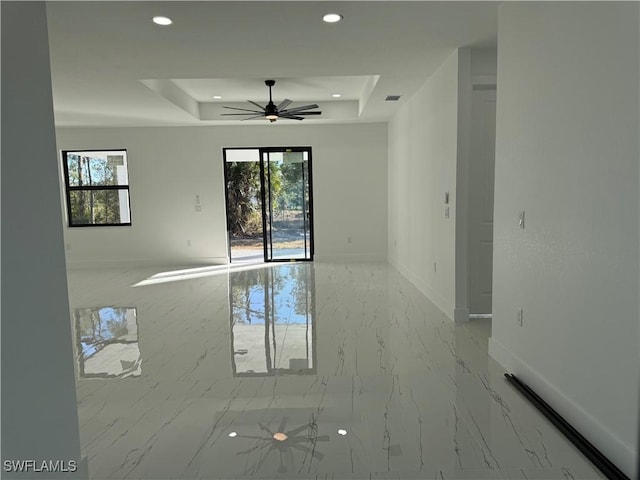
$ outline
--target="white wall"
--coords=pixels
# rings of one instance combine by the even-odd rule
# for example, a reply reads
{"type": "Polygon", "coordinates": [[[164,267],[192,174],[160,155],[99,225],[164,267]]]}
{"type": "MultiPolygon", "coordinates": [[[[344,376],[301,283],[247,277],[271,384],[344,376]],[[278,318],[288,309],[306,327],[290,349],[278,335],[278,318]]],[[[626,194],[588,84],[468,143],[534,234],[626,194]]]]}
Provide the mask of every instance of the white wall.
{"type": "Polygon", "coordinates": [[[455,255],[456,181],[458,101],[458,52],[454,51],[390,121],[388,138],[389,146],[388,183],[389,205],[388,260],[437,305],[450,318],[454,318],[455,298],[455,255]],[[450,218],[445,218],[444,208],[445,191],[450,193],[450,218]],[[433,271],[436,262],[438,271],[433,271]]]}
{"type": "Polygon", "coordinates": [[[69,311],[61,218],[58,200],[57,172],[55,164],[48,160],[55,155],[55,136],[45,6],[43,2],[2,2],[2,277],[2,442],[3,478],[87,478],[86,464],[81,464],[71,334],[71,320],[69,311]],[[26,459],[41,461],[62,460],[69,467],[69,461],[75,461],[80,468],[74,473],[9,473],[4,471],[4,460],[15,461],[26,459]]]}
{"type": "Polygon", "coordinates": [[[72,265],[119,262],[170,263],[227,262],[227,246],[222,153],[222,147],[259,146],[311,146],[313,158],[313,182],[316,260],[385,260],[387,245],[386,124],[344,125],[287,125],[203,127],[105,128],[62,128],[57,131],[58,149],[79,149],[126,148],[128,152],[132,222],[130,227],[64,228],[68,263],[72,265]],[[195,195],[201,196],[202,212],[195,212],[195,195]]]}
{"type": "Polygon", "coordinates": [[[639,5],[635,3],[504,3],[499,14],[494,264],[494,317],[490,352],[499,362],[524,380],[632,478],[638,449],[639,307],[638,255],[639,163],[639,5]],[[518,229],[518,211],[526,211],[525,230],[518,229]],[[524,309],[524,327],[516,326],[516,311],[524,309]]]}

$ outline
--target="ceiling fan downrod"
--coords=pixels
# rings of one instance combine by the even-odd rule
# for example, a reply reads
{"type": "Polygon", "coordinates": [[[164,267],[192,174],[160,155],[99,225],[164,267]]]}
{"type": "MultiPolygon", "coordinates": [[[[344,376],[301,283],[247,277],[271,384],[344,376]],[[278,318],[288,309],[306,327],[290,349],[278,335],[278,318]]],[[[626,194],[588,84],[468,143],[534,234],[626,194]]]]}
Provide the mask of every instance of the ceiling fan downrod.
{"type": "Polygon", "coordinates": [[[275,80],[265,80],[265,84],[269,89],[269,101],[265,108],[265,117],[271,122],[275,122],[279,117],[277,108],[272,100],[272,88],[275,84],[275,80]]]}

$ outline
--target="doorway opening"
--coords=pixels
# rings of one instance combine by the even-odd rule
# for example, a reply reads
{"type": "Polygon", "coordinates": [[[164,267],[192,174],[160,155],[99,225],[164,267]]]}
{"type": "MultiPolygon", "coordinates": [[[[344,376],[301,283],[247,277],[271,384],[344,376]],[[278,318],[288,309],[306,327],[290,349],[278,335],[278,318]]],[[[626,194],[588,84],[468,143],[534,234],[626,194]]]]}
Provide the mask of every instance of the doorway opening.
{"type": "Polygon", "coordinates": [[[245,262],[308,261],[313,260],[313,212],[311,170],[311,147],[266,147],[262,148],[223,148],[229,257],[232,263],[245,262]]]}
{"type": "Polygon", "coordinates": [[[471,318],[491,318],[492,310],[493,246],[493,225],[495,166],[496,86],[494,85],[475,85],[472,92],[471,119],[471,150],[468,174],[468,255],[468,305],[471,318]]]}

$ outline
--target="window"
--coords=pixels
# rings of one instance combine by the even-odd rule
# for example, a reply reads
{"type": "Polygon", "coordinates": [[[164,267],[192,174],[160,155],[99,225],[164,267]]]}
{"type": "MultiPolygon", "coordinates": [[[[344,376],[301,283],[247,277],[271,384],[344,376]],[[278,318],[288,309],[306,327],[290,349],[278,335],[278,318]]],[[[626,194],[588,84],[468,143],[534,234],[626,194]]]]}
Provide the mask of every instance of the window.
{"type": "Polygon", "coordinates": [[[127,161],[127,155],[126,150],[93,150],[89,151],[62,151],[62,157],[66,188],[68,223],[70,227],[81,226],[104,226],[131,225],[127,161]]]}

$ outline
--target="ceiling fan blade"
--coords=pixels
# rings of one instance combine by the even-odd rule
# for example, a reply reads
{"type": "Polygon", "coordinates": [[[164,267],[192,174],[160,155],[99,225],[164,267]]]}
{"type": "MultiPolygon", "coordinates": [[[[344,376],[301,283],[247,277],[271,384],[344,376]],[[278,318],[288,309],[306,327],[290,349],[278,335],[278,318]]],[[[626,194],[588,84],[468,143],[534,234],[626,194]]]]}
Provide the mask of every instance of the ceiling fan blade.
{"type": "Polygon", "coordinates": [[[279,118],[287,119],[304,120],[304,117],[301,117],[289,114],[281,114],[280,113],[279,118]]]}
{"type": "Polygon", "coordinates": [[[252,110],[240,108],[224,106],[221,108],[231,109],[233,110],[244,111],[252,113],[263,113],[260,111],[252,110]]]}
{"type": "Polygon", "coordinates": [[[255,110],[233,107],[223,107],[225,108],[248,113],[238,113],[220,114],[223,116],[241,116],[248,117],[239,120],[248,120],[260,118],[265,118],[269,117],[270,122],[275,122],[277,118],[297,120],[299,121],[304,120],[306,116],[315,115],[321,115],[321,111],[308,111],[308,110],[320,108],[317,104],[311,104],[287,109],[293,102],[289,99],[285,99],[277,106],[273,104],[272,97],[272,88],[275,83],[273,80],[267,80],[265,83],[269,89],[269,101],[267,105],[263,106],[251,100],[246,101],[260,110],[255,110]]]}
{"type": "Polygon", "coordinates": [[[293,112],[297,112],[310,109],[318,108],[320,107],[316,104],[310,104],[312,105],[307,105],[288,109],[280,113],[293,112]]]}
{"type": "Polygon", "coordinates": [[[264,113],[258,112],[254,112],[252,113],[223,113],[219,115],[224,116],[251,116],[257,114],[258,114],[259,117],[264,117],[264,113]]]}
{"type": "Polygon", "coordinates": [[[257,103],[250,100],[246,100],[250,103],[256,106],[262,110],[263,112],[265,109],[266,108],[262,106],[257,103]]]}
{"type": "Polygon", "coordinates": [[[293,100],[285,99],[276,107],[278,111],[280,111],[284,109],[293,102],[291,101],[293,100]]]}

